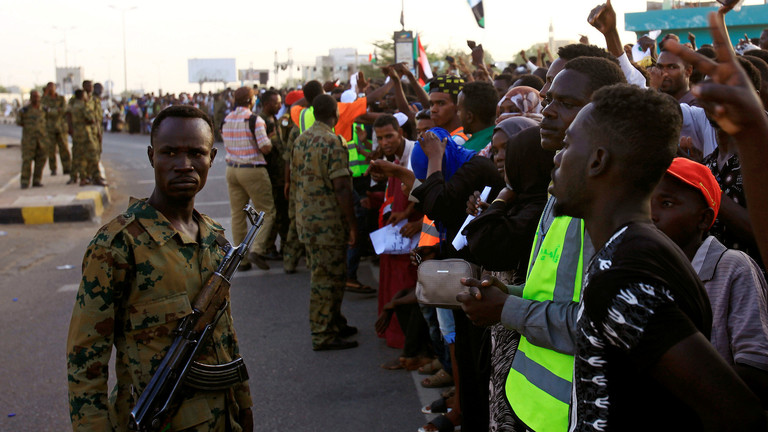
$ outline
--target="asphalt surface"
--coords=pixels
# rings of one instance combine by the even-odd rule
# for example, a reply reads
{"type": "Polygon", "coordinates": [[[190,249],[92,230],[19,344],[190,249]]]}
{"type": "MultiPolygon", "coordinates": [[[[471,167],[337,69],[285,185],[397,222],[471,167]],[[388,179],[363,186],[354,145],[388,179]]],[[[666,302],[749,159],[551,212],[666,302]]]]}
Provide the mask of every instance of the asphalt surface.
{"type": "MultiPolygon", "coordinates": [[[[439,390],[421,388],[418,382],[422,377],[413,372],[382,370],[379,365],[398,356],[399,350],[388,348],[375,334],[377,295],[345,294],[343,310],[350,323],[361,329],[356,339],[361,345],[356,349],[333,352],[312,352],[310,342],[308,316],[309,273],[303,263],[294,275],[283,274],[281,262],[271,261],[270,271],[254,270],[237,274],[232,286],[232,308],[242,354],[249,369],[255,426],[258,431],[413,431],[427,422],[419,407],[438,397],[439,390]]],[[[69,431],[65,356],[68,325],[80,276],[82,256],[90,239],[101,225],[125,209],[130,196],[145,197],[152,193],[153,173],[146,156],[149,137],[105,133],[103,160],[108,178],[112,202],[100,219],[86,222],[39,225],[0,225],[0,431],[69,431]]],[[[230,216],[224,172],[223,150],[218,143],[219,153],[205,188],[197,197],[196,209],[218,220],[229,232],[230,216]]],[[[0,187],[18,173],[19,158],[13,165],[14,147],[0,149],[0,187]]],[[[359,280],[376,287],[379,268],[366,261],[361,264],[359,280]]],[[[20,128],[10,125],[0,125],[1,143],[20,138],[20,128]]]]}

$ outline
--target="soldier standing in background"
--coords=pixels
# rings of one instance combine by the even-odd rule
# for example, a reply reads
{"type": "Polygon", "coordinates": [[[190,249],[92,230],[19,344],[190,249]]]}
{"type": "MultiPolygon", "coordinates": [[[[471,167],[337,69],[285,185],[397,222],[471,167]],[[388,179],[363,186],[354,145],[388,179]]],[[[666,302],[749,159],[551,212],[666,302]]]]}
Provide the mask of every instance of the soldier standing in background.
{"type": "Polygon", "coordinates": [[[285,246],[288,230],[288,202],[284,194],[285,180],[285,166],[283,156],[285,152],[280,126],[276,116],[282,106],[281,94],[274,90],[267,90],[261,96],[261,111],[259,115],[265,121],[267,135],[270,139],[272,144],[272,151],[266,156],[267,162],[267,168],[272,186],[272,192],[275,208],[275,222],[267,241],[268,246],[264,258],[281,261],[282,257],[275,246],[276,237],[280,234],[281,250],[285,246]]]}
{"type": "Polygon", "coordinates": [[[45,88],[41,103],[46,114],[46,124],[48,144],[48,162],[52,177],[57,174],[57,158],[56,160],[57,148],[61,161],[63,175],[67,175],[70,173],[71,159],[64,117],[67,106],[64,96],[56,94],[56,85],[52,82],[48,82],[45,88]]]}
{"type": "Polygon", "coordinates": [[[83,90],[88,93],[88,101],[87,105],[91,110],[95,118],[94,122],[91,126],[92,139],[95,151],[86,153],[85,156],[87,167],[86,175],[88,176],[88,180],[93,184],[101,186],[107,186],[101,175],[99,162],[102,150],[102,144],[103,134],[102,129],[103,111],[101,105],[101,95],[104,87],[99,83],[93,84],[89,79],[83,82],[83,90]]]}
{"type": "Polygon", "coordinates": [[[301,256],[305,253],[303,244],[299,241],[295,221],[296,216],[295,193],[295,187],[291,187],[290,171],[293,146],[300,133],[299,127],[291,120],[290,113],[290,108],[295,102],[304,97],[303,91],[292,91],[286,97],[286,107],[288,108],[282,118],[280,123],[283,134],[284,151],[283,156],[285,163],[284,176],[285,174],[284,196],[288,202],[288,225],[287,234],[285,239],[281,246],[281,252],[283,256],[283,266],[285,274],[292,274],[296,272],[296,267],[301,256]]]}
{"type": "Polygon", "coordinates": [[[23,127],[21,148],[22,152],[22,161],[20,182],[22,190],[28,188],[31,176],[32,178],[32,187],[43,187],[41,180],[46,160],[46,150],[47,146],[46,133],[46,116],[41,103],[40,94],[36,91],[30,92],[30,104],[19,110],[16,119],[16,124],[23,127]],[[34,161],[34,175],[32,175],[32,164],[34,161]]]}
{"type": "Polygon", "coordinates": [[[214,112],[213,116],[214,120],[215,132],[215,142],[223,142],[221,134],[221,130],[222,124],[226,115],[226,108],[227,108],[225,99],[226,95],[224,92],[214,95],[214,102],[213,106],[214,112]]]}
{"type": "Polygon", "coordinates": [[[72,165],[70,173],[70,179],[66,184],[75,184],[79,178],[79,185],[84,186],[90,184],[89,173],[93,171],[93,156],[97,150],[92,127],[96,121],[96,117],[88,103],[88,93],[81,89],[77,89],[75,93],[74,101],[70,107],[71,129],[73,143],[72,158],[72,165]]]}
{"type": "Polygon", "coordinates": [[[357,333],[357,328],[347,325],[347,319],[340,313],[346,279],[346,255],[347,247],[356,243],[357,224],[354,213],[352,188],[347,149],[342,138],[334,133],[332,128],[337,123],[339,115],[336,99],[328,95],[319,95],[313,101],[315,123],[295,141],[291,158],[291,181],[296,201],[296,226],[299,239],[305,245],[311,276],[310,309],[309,313],[313,351],[346,349],[358,346],[357,342],[343,339],[357,333]]]}

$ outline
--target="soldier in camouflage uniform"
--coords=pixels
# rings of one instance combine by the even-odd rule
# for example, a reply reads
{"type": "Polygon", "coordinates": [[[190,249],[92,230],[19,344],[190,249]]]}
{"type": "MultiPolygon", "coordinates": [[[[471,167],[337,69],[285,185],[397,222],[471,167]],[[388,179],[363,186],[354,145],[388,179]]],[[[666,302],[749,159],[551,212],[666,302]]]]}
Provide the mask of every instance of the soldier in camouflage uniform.
{"type": "Polygon", "coordinates": [[[351,178],[348,162],[348,153],[343,139],[335,134],[332,129],[338,119],[337,103],[333,97],[321,94],[313,100],[315,123],[294,142],[291,159],[291,183],[296,204],[296,226],[299,239],[305,246],[311,275],[310,309],[309,313],[313,347],[315,351],[344,349],[356,347],[358,342],[342,339],[356,333],[357,329],[348,325],[341,311],[341,307],[346,279],[346,256],[347,244],[355,244],[357,227],[354,214],[351,178]]]}
{"type": "Polygon", "coordinates": [[[267,161],[267,169],[272,187],[272,192],[275,208],[275,221],[267,241],[268,247],[266,256],[270,259],[281,259],[275,246],[277,235],[280,234],[281,246],[283,250],[288,232],[288,201],[284,194],[285,184],[285,169],[284,156],[285,150],[278,121],[276,115],[280,109],[282,102],[280,94],[274,90],[267,90],[261,95],[262,109],[259,115],[265,121],[267,134],[270,138],[272,145],[272,150],[265,157],[267,161]]]}
{"type": "Polygon", "coordinates": [[[291,168],[291,157],[295,141],[300,135],[300,131],[297,125],[293,125],[285,142],[285,151],[283,155],[285,162],[285,187],[284,194],[288,201],[288,227],[285,241],[282,246],[283,262],[284,271],[289,274],[295,273],[298,262],[302,254],[305,253],[304,246],[299,240],[296,228],[296,205],[295,188],[291,184],[290,174],[291,168]]]}
{"type": "MultiPolygon", "coordinates": [[[[83,274],[72,316],[67,345],[67,356],[70,414],[74,431],[126,431],[130,411],[149,382],[172,342],[180,319],[192,313],[191,306],[203,285],[218,267],[224,255],[223,247],[227,244],[220,224],[194,210],[194,198],[204,185],[217,150],[213,146],[213,125],[201,111],[189,106],[174,106],[163,111],[155,120],[148,154],[155,173],[156,185],[149,199],[132,199],[128,210],[101,228],[88,247],[83,262],[83,274]],[[116,350],[116,386],[108,398],[108,365],[113,345],[116,350]]],[[[170,431],[253,431],[249,384],[245,380],[225,390],[211,391],[185,390],[180,407],[171,420],[170,431]]],[[[211,337],[195,360],[205,364],[221,364],[239,357],[239,349],[230,310],[228,308],[217,324],[211,337]]]]}
{"type": "Polygon", "coordinates": [[[214,112],[215,138],[216,142],[223,142],[223,139],[221,135],[221,130],[222,124],[226,116],[227,105],[225,100],[226,96],[226,92],[222,92],[214,95],[214,102],[213,106],[214,112]]]}
{"type": "Polygon", "coordinates": [[[70,112],[72,127],[72,138],[73,144],[72,153],[72,164],[70,174],[70,181],[66,184],[72,184],[76,182],[79,176],[81,187],[90,183],[90,173],[93,172],[95,161],[94,156],[97,150],[97,144],[93,130],[93,126],[97,119],[88,98],[88,93],[80,89],[75,91],[75,99],[70,108],[70,112]]]}
{"type": "Polygon", "coordinates": [[[103,91],[103,87],[100,83],[92,84],[91,81],[83,81],[83,89],[89,93],[89,105],[96,119],[92,127],[93,138],[96,144],[96,151],[91,156],[90,164],[92,171],[88,173],[93,184],[103,186],[107,186],[106,182],[101,174],[100,167],[103,139],[103,131],[102,127],[103,117],[103,111],[101,103],[101,96],[103,91]]]}
{"type": "Polygon", "coordinates": [[[28,188],[30,183],[30,177],[32,177],[32,187],[39,187],[43,186],[41,182],[43,172],[47,156],[47,145],[46,116],[42,106],[40,96],[37,91],[30,92],[30,103],[26,106],[18,111],[16,118],[16,124],[23,127],[21,148],[22,152],[22,160],[20,181],[22,189],[28,188]],[[32,164],[34,161],[34,173],[32,176],[32,164]]]}
{"type": "Polygon", "coordinates": [[[49,82],[46,86],[41,102],[43,108],[46,113],[46,126],[48,142],[48,161],[52,176],[57,174],[57,160],[56,155],[58,150],[64,176],[70,173],[71,158],[69,148],[66,128],[64,118],[67,106],[64,96],[56,94],[56,86],[53,82],[49,82]]]}

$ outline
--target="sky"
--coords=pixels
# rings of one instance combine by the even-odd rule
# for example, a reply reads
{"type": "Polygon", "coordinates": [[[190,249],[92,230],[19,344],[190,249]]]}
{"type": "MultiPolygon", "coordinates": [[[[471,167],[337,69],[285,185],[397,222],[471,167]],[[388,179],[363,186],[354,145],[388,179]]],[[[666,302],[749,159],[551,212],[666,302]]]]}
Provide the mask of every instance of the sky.
{"type": "MultiPolygon", "coordinates": [[[[237,68],[274,69],[275,51],[280,62],[287,61],[287,49],[292,48],[294,65],[314,65],[316,56],[327,55],[330,48],[357,48],[359,54],[372,53],[374,41],[391,39],[394,31],[400,30],[401,0],[284,0],[272,1],[124,0],[120,2],[109,0],[32,0],[26,1],[0,0],[0,86],[16,85],[26,89],[55,79],[55,65],[82,66],[87,79],[103,82],[112,80],[118,92],[124,88],[123,36],[122,11],[111,7],[130,9],[125,12],[127,75],[128,88],[167,92],[196,91],[198,84],[188,83],[187,60],[191,58],[236,58],[237,68]]],[[[484,0],[486,29],[478,28],[466,0],[404,0],[405,29],[418,32],[430,52],[448,48],[466,48],[466,39],[476,40],[498,61],[512,60],[520,50],[547,41],[549,24],[553,22],[555,39],[578,40],[581,33],[587,35],[591,43],[605,47],[604,37],[586,22],[589,11],[599,3],[581,0],[484,0]]],[[[624,32],[623,13],[645,11],[646,0],[614,0],[622,42],[634,42],[634,33],[624,32]]],[[[206,84],[205,90],[215,90],[216,84],[206,84]]],[[[287,77],[287,72],[280,71],[280,82],[287,77]]]]}

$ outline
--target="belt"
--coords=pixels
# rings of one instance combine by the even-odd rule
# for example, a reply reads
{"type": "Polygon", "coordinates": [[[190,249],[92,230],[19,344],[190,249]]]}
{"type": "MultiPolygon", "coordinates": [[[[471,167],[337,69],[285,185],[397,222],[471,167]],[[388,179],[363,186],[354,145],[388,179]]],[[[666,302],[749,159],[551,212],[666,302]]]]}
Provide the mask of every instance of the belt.
{"type": "Polygon", "coordinates": [[[243,163],[230,162],[228,161],[226,162],[227,166],[237,168],[243,168],[266,167],[266,164],[243,163]]]}

